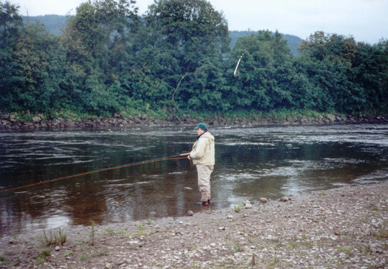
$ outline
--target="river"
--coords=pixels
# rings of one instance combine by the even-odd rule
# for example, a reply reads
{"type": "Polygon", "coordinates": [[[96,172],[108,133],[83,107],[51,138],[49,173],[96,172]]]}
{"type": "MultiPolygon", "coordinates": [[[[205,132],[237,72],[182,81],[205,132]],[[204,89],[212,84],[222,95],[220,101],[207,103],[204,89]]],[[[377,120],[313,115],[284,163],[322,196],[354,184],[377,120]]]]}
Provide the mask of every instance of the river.
{"type": "MultiPolygon", "coordinates": [[[[358,124],[353,125],[297,126],[233,127],[212,127],[209,131],[216,137],[216,166],[212,178],[212,209],[225,208],[246,200],[257,202],[259,198],[277,199],[284,195],[294,195],[316,190],[324,190],[350,184],[366,184],[388,179],[388,124],[358,124]]],[[[196,171],[186,159],[158,162],[87,175],[0,193],[0,235],[15,235],[23,231],[37,232],[67,225],[90,225],[91,221],[101,224],[147,219],[151,211],[158,217],[184,216],[189,209],[197,213],[202,207],[194,204],[200,200],[196,179],[196,171]]],[[[24,132],[0,132],[0,191],[39,182],[100,169],[189,152],[197,136],[192,127],[181,127],[153,127],[99,130],[71,130],[24,132]]]]}

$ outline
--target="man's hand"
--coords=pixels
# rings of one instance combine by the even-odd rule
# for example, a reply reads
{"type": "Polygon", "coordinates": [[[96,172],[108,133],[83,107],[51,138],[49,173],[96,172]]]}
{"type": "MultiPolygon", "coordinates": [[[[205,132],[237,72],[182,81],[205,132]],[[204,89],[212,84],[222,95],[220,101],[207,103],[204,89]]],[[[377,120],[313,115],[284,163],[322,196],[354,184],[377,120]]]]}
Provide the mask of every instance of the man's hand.
{"type": "Polygon", "coordinates": [[[189,156],[191,155],[188,155],[188,159],[190,160],[193,159],[189,156]]]}

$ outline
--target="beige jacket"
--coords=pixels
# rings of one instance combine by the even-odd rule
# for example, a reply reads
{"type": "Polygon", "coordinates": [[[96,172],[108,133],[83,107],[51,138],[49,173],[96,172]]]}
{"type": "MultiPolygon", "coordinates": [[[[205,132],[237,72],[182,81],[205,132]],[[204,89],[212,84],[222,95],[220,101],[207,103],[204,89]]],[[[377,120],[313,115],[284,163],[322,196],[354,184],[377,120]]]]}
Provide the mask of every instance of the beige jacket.
{"type": "Polygon", "coordinates": [[[192,158],[193,162],[194,165],[198,164],[205,165],[215,165],[215,142],[214,144],[215,139],[213,135],[212,136],[209,132],[205,132],[194,144],[191,152],[190,153],[190,157],[192,158]]]}

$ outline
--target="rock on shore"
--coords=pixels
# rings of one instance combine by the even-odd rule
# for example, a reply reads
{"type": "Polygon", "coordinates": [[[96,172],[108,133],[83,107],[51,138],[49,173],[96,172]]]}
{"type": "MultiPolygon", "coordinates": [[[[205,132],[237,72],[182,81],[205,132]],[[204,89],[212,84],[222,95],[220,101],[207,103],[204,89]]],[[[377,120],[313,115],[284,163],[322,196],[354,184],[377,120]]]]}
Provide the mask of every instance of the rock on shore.
{"type": "MultiPolygon", "coordinates": [[[[197,120],[193,119],[188,115],[184,115],[180,118],[174,115],[170,115],[163,119],[149,119],[145,114],[138,116],[125,117],[120,113],[115,113],[113,117],[107,118],[94,116],[90,118],[82,120],[76,120],[60,118],[45,118],[40,115],[30,116],[33,118],[27,121],[20,118],[15,114],[6,114],[0,115],[0,130],[16,130],[20,129],[27,130],[45,129],[100,128],[113,128],[124,127],[147,126],[169,126],[187,124],[196,124],[197,120]]],[[[357,117],[349,115],[342,116],[336,115],[327,115],[323,116],[319,115],[317,117],[309,118],[305,116],[297,118],[288,117],[284,119],[280,120],[265,117],[260,119],[245,120],[241,118],[228,119],[221,116],[216,116],[205,120],[211,125],[219,126],[234,125],[293,125],[349,123],[364,123],[387,122],[388,118],[380,115],[376,116],[371,116],[361,115],[357,117]]]]}
{"type": "Polygon", "coordinates": [[[36,266],[40,268],[190,268],[360,268],[388,268],[388,180],[378,184],[349,186],[302,195],[283,202],[278,200],[262,203],[258,200],[251,202],[253,208],[236,213],[232,208],[214,211],[209,207],[202,207],[202,212],[184,217],[159,219],[91,227],[83,227],[69,226],[64,228],[67,232],[67,239],[63,246],[43,246],[34,234],[24,234],[12,238],[3,236],[0,241],[1,262],[7,266],[23,268],[36,266]]]}

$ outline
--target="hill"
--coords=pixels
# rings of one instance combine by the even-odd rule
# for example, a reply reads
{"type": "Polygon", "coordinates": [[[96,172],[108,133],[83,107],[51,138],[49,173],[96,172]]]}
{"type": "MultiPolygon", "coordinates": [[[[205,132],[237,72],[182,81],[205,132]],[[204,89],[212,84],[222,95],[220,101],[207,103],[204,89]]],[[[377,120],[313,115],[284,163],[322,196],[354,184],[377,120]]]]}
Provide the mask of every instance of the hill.
{"type": "Polygon", "coordinates": [[[31,24],[35,24],[33,23],[39,22],[45,25],[46,29],[50,32],[56,35],[60,35],[62,34],[62,30],[66,24],[66,23],[68,16],[58,15],[46,15],[42,16],[23,16],[23,22],[26,24],[30,23],[31,24]]]}
{"type": "MultiPolygon", "coordinates": [[[[62,34],[63,27],[65,27],[68,16],[56,15],[45,15],[43,16],[32,16],[26,17],[24,15],[23,20],[25,24],[29,23],[33,24],[34,23],[39,22],[45,25],[46,29],[50,32],[56,35],[62,34]]],[[[300,54],[297,49],[302,41],[302,39],[296,36],[292,35],[285,34],[281,34],[287,41],[290,48],[292,52],[296,57],[300,54]]],[[[257,33],[254,31],[230,31],[230,36],[232,40],[231,43],[231,48],[233,48],[239,38],[255,34],[257,33]]]]}
{"type": "MultiPolygon", "coordinates": [[[[297,49],[300,44],[301,44],[302,40],[302,39],[296,36],[292,35],[284,34],[280,34],[282,35],[284,39],[286,39],[291,50],[294,55],[295,56],[299,56],[299,52],[297,49]]],[[[232,49],[235,45],[238,39],[238,38],[256,34],[258,32],[252,31],[230,31],[230,36],[232,40],[231,43],[231,47],[232,49]]]]}

